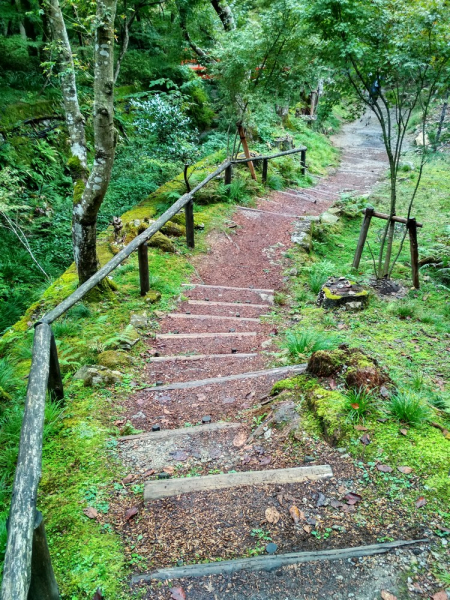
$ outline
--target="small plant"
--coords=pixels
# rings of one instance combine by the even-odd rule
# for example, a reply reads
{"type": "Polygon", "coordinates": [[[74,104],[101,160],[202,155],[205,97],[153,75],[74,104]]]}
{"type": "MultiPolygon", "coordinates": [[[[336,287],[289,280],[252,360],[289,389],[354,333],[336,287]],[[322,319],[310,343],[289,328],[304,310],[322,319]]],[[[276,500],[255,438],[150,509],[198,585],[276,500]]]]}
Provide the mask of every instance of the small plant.
{"type": "Polygon", "coordinates": [[[58,322],[54,323],[53,328],[53,332],[56,338],[65,337],[71,337],[76,336],[79,332],[79,325],[66,318],[58,322]]]}
{"type": "Polygon", "coordinates": [[[352,422],[356,422],[363,421],[364,423],[365,418],[370,411],[373,399],[373,395],[371,391],[364,387],[360,387],[362,388],[349,390],[346,394],[345,409],[348,414],[347,421],[352,422]]]}
{"type": "Polygon", "coordinates": [[[401,319],[403,320],[408,318],[412,318],[416,312],[416,306],[411,302],[407,300],[403,300],[391,306],[391,311],[401,319]]]}
{"type": "Polygon", "coordinates": [[[257,416],[253,417],[253,426],[255,429],[261,425],[267,415],[265,412],[264,414],[257,416]]]}
{"type": "Polygon", "coordinates": [[[339,338],[335,336],[325,335],[313,330],[304,330],[301,332],[294,332],[296,331],[287,332],[285,341],[283,347],[288,349],[291,356],[295,357],[299,355],[308,355],[320,350],[327,350],[332,349],[338,346],[340,342],[339,338]]]}
{"type": "Polygon", "coordinates": [[[400,421],[415,427],[422,425],[427,422],[430,416],[430,411],[429,409],[419,396],[411,392],[405,391],[399,391],[391,397],[389,404],[389,412],[400,421]]]}
{"type": "Polygon", "coordinates": [[[308,268],[309,274],[308,279],[308,283],[313,293],[318,294],[320,291],[323,285],[336,269],[335,265],[329,261],[324,260],[319,262],[318,262],[308,268]]]}
{"type": "Polygon", "coordinates": [[[91,309],[86,305],[82,303],[77,304],[68,311],[67,315],[72,319],[78,320],[79,319],[90,317],[92,313],[91,309]]]}
{"type": "Polygon", "coordinates": [[[422,372],[421,371],[417,371],[414,375],[412,381],[412,387],[415,391],[419,391],[423,389],[424,383],[424,376],[422,372]]]}
{"type": "Polygon", "coordinates": [[[280,190],[284,187],[284,183],[283,178],[281,175],[274,174],[270,174],[267,178],[267,185],[270,189],[275,190],[280,190]]]}

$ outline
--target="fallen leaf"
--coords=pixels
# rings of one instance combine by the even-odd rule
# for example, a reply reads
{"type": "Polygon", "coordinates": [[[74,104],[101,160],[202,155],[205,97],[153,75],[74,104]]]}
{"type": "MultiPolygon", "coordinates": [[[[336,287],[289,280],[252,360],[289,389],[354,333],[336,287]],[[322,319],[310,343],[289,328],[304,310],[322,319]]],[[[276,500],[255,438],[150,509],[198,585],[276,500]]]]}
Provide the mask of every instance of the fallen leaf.
{"type": "Polygon", "coordinates": [[[371,443],[371,440],[368,434],[364,434],[360,439],[360,442],[365,445],[367,445],[371,443]]]}
{"type": "Polygon", "coordinates": [[[271,460],[271,457],[269,456],[264,456],[259,459],[259,464],[263,466],[270,464],[271,460]]]}
{"type": "Polygon", "coordinates": [[[134,477],[134,475],[132,474],[130,474],[126,476],[122,481],[123,484],[127,484],[133,481],[134,477]]]}
{"type": "Polygon", "coordinates": [[[116,420],[114,423],[115,426],[120,426],[124,424],[125,422],[125,420],[116,420]]]}
{"type": "Polygon", "coordinates": [[[278,494],[277,497],[277,501],[279,502],[280,506],[283,506],[283,496],[282,494],[278,494]]]}
{"type": "Polygon", "coordinates": [[[304,525],[303,528],[303,529],[306,533],[310,534],[312,530],[312,527],[308,525],[304,525]]]}
{"type": "Polygon", "coordinates": [[[400,433],[405,436],[407,436],[408,432],[408,430],[406,429],[400,429],[400,433]]]}
{"type": "Polygon", "coordinates": [[[177,588],[172,588],[170,589],[171,595],[171,600],[186,600],[186,595],[184,591],[181,587],[175,587],[177,588]]]}
{"type": "Polygon", "coordinates": [[[169,474],[173,474],[175,470],[173,466],[168,466],[163,468],[163,471],[169,474]]]}
{"type": "Polygon", "coordinates": [[[362,500],[362,496],[356,493],[352,492],[351,492],[347,494],[344,499],[347,501],[347,504],[352,505],[356,504],[357,503],[362,500]]]}
{"type": "Polygon", "coordinates": [[[399,466],[398,469],[401,473],[408,474],[412,472],[414,470],[410,467],[406,466],[399,466]]]}
{"type": "Polygon", "coordinates": [[[124,516],[126,521],[130,520],[133,517],[138,513],[138,509],[136,506],[131,508],[126,511],[124,516]]]}
{"type": "Polygon", "coordinates": [[[88,518],[93,519],[97,518],[98,514],[98,512],[95,508],[91,507],[88,507],[84,509],[83,512],[88,518]]]}
{"type": "Polygon", "coordinates": [[[351,406],[354,410],[358,410],[360,407],[358,403],[352,403],[351,406]]]}
{"type": "Polygon", "coordinates": [[[343,506],[344,506],[344,504],[337,500],[333,499],[330,501],[330,505],[334,508],[339,508],[343,506]]]}
{"type": "Polygon", "coordinates": [[[143,477],[148,477],[154,474],[155,472],[155,470],[153,469],[149,469],[151,470],[147,470],[143,475],[143,477]]]}
{"type": "Polygon", "coordinates": [[[265,517],[268,523],[275,524],[280,520],[281,516],[277,509],[273,507],[268,507],[265,511],[265,517]]]}
{"type": "Polygon", "coordinates": [[[381,596],[382,600],[397,600],[397,597],[385,590],[382,590],[381,592],[381,596]]]}
{"type": "Polygon", "coordinates": [[[362,431],[367,431],[370,429],[366,427],[361,425],[355,425],[355,430],[362,431]]]}
{"type": "Polygon", "coordinates": [[[234,437],[233,441],[233,445],[236,447],[240,447],[244,446],[247,439],[247,434],[245,431],[241,431],[234,437]]]}
{"type": "Polygon", "coordinates": [[[355,512],[356,509],[354,505],[351,505],[343,504],[341,508],[341,511],[345,513],[355,512]]]}
{"type": "Polygon", "coordinates": [[[432,600],[448,600],[448,596],[446,591],[442,590],[436,593],[432,596],[432,600]]]}
{"type": "Polygon", "coordinates": [[[302,517],[302,514],[298,507],[294,505],[290,507],[289,511],[290,515],[293,520],[295,524],[298,524],[302,517]]]}
{"type": "Polygon", "coordinates": [[[393,468],[387,465],[381,464],[377,464],[376,466],[377,470],[378,470],[384,473],[389,473],[393,471],[393,468]]]}
{"type": "Polygon", "coordinates": [[[338,487],[338,490],[339,494],[344,495],[348,493],[348,489],[342,485],[338,487]]]}
{"type": "Polygon", "coordinates": [[[415,504],[416,506],[416,508],[420,508],[427,504],[427,499],[426,501],[425,497],[422,496],[418,498],[415,504]]]}
{"type": "Polygon", "coordinates": [[[331,390],[335,390],[337,389],[337,385],[334,379],[330,379],[329,381],[329,385],[331,390]]]}

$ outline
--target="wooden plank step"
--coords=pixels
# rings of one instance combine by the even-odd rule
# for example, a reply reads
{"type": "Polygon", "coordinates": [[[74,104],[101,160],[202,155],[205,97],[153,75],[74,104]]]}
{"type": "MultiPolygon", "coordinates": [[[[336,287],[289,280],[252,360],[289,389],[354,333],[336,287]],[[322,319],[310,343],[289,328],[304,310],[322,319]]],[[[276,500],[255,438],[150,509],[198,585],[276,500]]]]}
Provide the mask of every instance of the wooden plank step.
{"type": "Polygon", "coordinates": [[[238,302],[227,302],[217,301],[195,300],[188,300],[187,303],[191,305],[204,305],[221,306],[233,308],[238,307],[242,307],[259,308],[266,309],[268,304],[257,304],[238,302]]]}
{"type": "Polygon", "coordinates": [[[251,372],[237,374],[220,377],[171,384],[159,386],[154,386],[150,388],[145,388],[145,391],[159,391],[166,390],[187,389],[243,379],[248,379],[266,376],[270,376],[274,377],[292,374],[303,374],[306,370],[306,364],[299,365],[296,365],[269,369],[251,372]]]}
{"type": "Polygon", "coordinates": [[[238,209],[242,211],[247,212],[245,211],[259,213],[264,215],[265,214],[269,215],[282,217],[294,219],[299,217],[301,215],[290,214],[277,212],[260,210],[261,209],[255,209],[246,207],[238,206],[238,209]]]}
{"type": "Polygon", "coordinates": [[[238,291],[251,292],[261,293],[274,294],[276,290],[272,289],[259,289],[250,287],[246,288],[234,287],[217,285],[195,284],[182,284],[183,287],[187,287],[192,289],[196,288],[207,289],[217,289],[238,291]]]}
{"type": "Polygon", "coordinates": [[[305,552],[300,552],[221,561],[203,564],[195,564],[178,567],[169,567],[160,569],[147,574],[137,574],[132,576],[132,584],[143,582],[149,582],[153,580],[173,580],[188,577],[201,577],[235,573],[243,570],[248,571],[262,571],[275,569],[289,565],[312,562],[338,560],[367,556],[372,556],[386,553],[393,549],[411,545],[429,542],[428,538],[413,540],[401,540],[364,546],[305,552]]]}
{"type": "Polygon", "coordinates": [[[257,332],[219,332],[215,333],[192,333],[170,334],[156,334],[156,340],[163,339],[201,339],[221,337],[231,337],[242,336],[249,337],[258,335],[257,332]]]}
{"type": "Polygon", "coordinates": [[[260,323],[260,318],[237,317],[214,315],[203,315],[205,314],[198,315],[179,313],[170,313],[166,316],[173,319],[186,319],[203,320],[201,319],[210,320],[223,320],[239,322],[251,322],[260,323]]]}
{"type": "Polygon", "coordinates": [[[190,355],[176,355],[172,356],[152,357],[149,363],[160,362],[188,361],[206,360],[219,358],[223,359],[234,358],[253,358],[259,355],[256,353],[236,353],[232,354],[214,354],[206,355],[208,354],[190,355]]]}
{"type": "Polygon", "coordinates": [[[215,490],[241,486],[273,484],[286,484],[321,480],[333,477],[333,472],[329,465],[296,467],[284,469],[274,469],[263,471],[254,471],[238,472],[223,474],[150,481],[144,486],[144,502],[175,496],[186,493],[215,490]]]}
{"type": "Polygon", "coordinates": [[[215,423],[183,428],[162,430],[155,432],[146,432],[146,433],[123,436],[119,438],[120,441],[124,441],[149,438],[153,440],[163,440],[190,435],[204,434],[209,432],[213,432],[240,428],[244,425],[240,423],[219,422],[215,423]]]}

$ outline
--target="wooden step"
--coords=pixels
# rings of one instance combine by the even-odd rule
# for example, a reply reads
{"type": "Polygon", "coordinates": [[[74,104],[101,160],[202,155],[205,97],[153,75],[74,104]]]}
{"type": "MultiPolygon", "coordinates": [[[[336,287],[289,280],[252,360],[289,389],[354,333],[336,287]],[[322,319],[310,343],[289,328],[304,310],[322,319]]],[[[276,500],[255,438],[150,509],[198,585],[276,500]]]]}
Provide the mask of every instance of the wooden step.
{"type": "Polygon", "coordinates": [[[170,356],[152,357],[149,364],[154,363],[184,361],[194,361],[201,360],[232,358],[253,358],[259,355],[256,353],[235,353],[233,354],[214,354],[206,355],[208,354],[190,355],[180,355],[170,356]]]}
{"type": "Polygon", "coordinates": [[[181,578],[202,577],[217,575],[229,575],[241,571],[267,571],[280,568],[289,565],[311,562],[339,560],[384,554],[396,548],[429,542],[428,538],[413,540],[402,540],[356,547],[342,548],[304,552],[298,552],[276,555],[220,561],[203,564],[195,564],[176,567],[169,567],[156,570],[151,573],[133,575],[131,583],[149,582],[153,580],[166,581],[176,580],[181,578]]]}
{"type": "Polygon", "coordinates": [[[247,337],[258,336],[257,332],[219,332],[215,333],[192,333],[170,334],[156,334],[156,340],[165,339],[176,339],[201,339],[223,337],[231,337],[242,336],[247,337]]]}
{"type": "Polygon", "coordinates": [[[255,308],[267,309],[267,304],[257,304],[238,302],[225,302],[217,301],[195,300],[189,300],[186,302],[190,305],[199,305],[204,306],[208,305],[213,306],[222,306],[232,308],[246,307],[255,308]]]}
{"type": "Polygon", "coordinates": [[[286,484],[327,479],[334,476],[330,465],[319,465],[281,469],[274,469],[263,471],[256,471],[236,472],[224,474],[150,481],[146,484],[144,490],[144,503],[159,499],[187,493],[223,489],[233,487],[255,485],[280,484],[286,484]]]}
{"type": "Polygon", "coordinates": [[[169,313],[167,316],[168,318],[177,319],[208,320],[223,320],[237,322],[247,322],[260,323],[260,318],[237,317],[214,315],[206,315],[202,314],[200,315],[194,314],[174,313],[169,313]]]}
{"type": "Polygon", "coordinates": [[[125,436],[119,438],[120,441],[125,441],[150,438],[157,441],[186,436],[187,435],[192,436],[200,434],[204,435],[205,433],[241,428],[242,424],[238,423],[220,422],[215,423],[196,426],[173,429],[162,430],[154,432],[149,432],[125,436]]]}
{"type": "Polygon", "coordinates": [[[281,217],[293,219],[301,217],[299,215],[283,213],[277,212],[267,211],[256,209],[245,207],[239,206],[238,209],[245,212],[251,212],[258,213],[262,215],[269,215],[277,217],[281,217]]]}
{"type": "Polygon", "coordinates": [[[183,287],[187,287],[191,289],[199,288],[202,289],[215,289],[226,290],[239,291],[272,294],[276,293],[274,289],[259,289],[250,287],[246,288],[234,287],[217,285],[195,284],[182,284],[183,287]]]}
{"type": "Polygon", "coordinates": [[[274,377],[280,377],[297,374],[303,374],[306,370],[306,364],[296,365],[269,369],[232,375],[225,376],[194,381],[182,382],[159,386],[154,386],[150,388],[145,388],[145,391],[158,391],[167,390],[188,389],[193,388],[243,379],[248,379],[267,376],[274,377]]]}

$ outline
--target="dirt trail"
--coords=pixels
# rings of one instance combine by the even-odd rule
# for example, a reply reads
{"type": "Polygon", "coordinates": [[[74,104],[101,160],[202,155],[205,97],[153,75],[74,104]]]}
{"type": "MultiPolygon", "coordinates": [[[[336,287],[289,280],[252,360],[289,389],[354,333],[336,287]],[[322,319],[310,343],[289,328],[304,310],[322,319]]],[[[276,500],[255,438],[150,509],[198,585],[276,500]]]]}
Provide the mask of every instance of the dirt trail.
{"type": "MultiPolygon", "coordinates": [[[[279,511],[280,520],[270,528],[271,539],[278,545],[277,553],[362,545],[375,542],[386,534],[383,527],[367,527],[337,510],[331,515],[330,499],[338,500],[343,488],[351,489],[357,477],[352,461],[324,443],[306,439],[300,448],[290,444],[280,429],[250,439],[253,413],[248,410],[264,400],[276,380],[287,376],[270,373],[173,390],[157,388],[164,384],[195,381],[257,371],[269,368],[268,350],[274,350],[277,331],[263,316],[272,309],[274,294],[285,286],[285,253],[292,244],[291,237],[299,217],[320,215],[345,192],[363,194],[371,189],[387,166],[379,131],[367,117],[346,126],[332,141],[343,150],[341,166],[326,178],[317,178],[316,187],[275,192],[258,203],[257,210],[236,209],[228,234],[216,232],[209,236],[210,253],[196,259],[196,277],[185,291],[186,300],[181,301],[174,314],[161,318],[159,336],[148,345],[149,360],[144,373],[150,387],[129,397],[127,416],[137,428],[150,433],[156,424],[165,432],[163,440],[149,434],[120,440],[118,453],[134,475],[133,483],[151,484],[162,470],[180,477],[194,475],[328,465],[334,470],[332,479],[279,485],[270,484],[188,493],[141,504],[137,518],[124,522],[124,506],[117,500],[116,525],[124,532],[126,552],[140,555],[139,571],[148,572],[160,567],[234,558],[253,545],[264,546],[265,511],[268,506],[279,511]],[[288,509],[294,503],[302,508],[311,527],[294,528],[288,509]],[[309,532],[318,523],[328,523],[333,535],[319,543],[309,532]],[[214,423],[224,420],[235,424],[218,430],[186,427],[203,421],[214,423]],[[320,502],[321,495],[329,500],[324,506],[320,502]]],[[[398,594],[401,567],[410,564],[423,549],[397,551],[387,556],[289,566],[271,572],[239,573],[155,584],[141,583],[149,599],[171,598],[170,586],[182,586],[188,600],[214,600],[224,598],[264,600],[335,598],[376,599],[384,588],[398,594]]],[[[411,539],[419,534],[412,526],[405,524],[402,537],[411,539]]]]}

